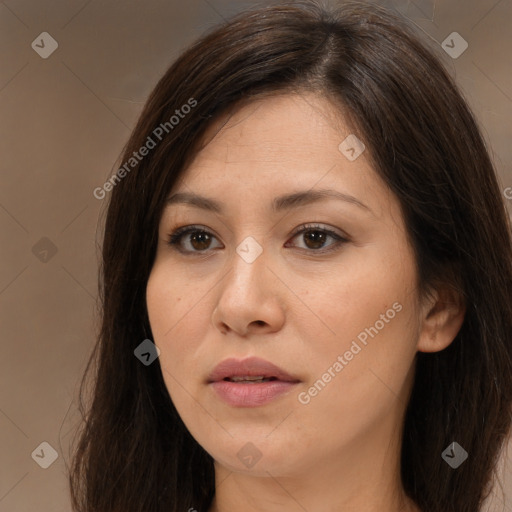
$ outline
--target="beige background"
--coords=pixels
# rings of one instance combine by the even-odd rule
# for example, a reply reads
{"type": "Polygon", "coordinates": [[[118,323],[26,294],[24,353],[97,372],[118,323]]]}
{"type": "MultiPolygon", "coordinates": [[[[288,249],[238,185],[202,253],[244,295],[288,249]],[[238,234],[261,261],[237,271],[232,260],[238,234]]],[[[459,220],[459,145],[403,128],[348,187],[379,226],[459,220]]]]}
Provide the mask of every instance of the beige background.
{"type": "MultiPolygon", "coordinates": [[[[54,0],[6,0],[0,3],[0,214],[1,243],[0,294],[1,347],[0,358],[0,512],[62,512],[70,510],[66,474],[70,433],[77,418],[75,403],[77,386],[94,339],[96,302],[97,262],[100,240],[95,228],[107,201],[94,198],[93,192],[114,170],[120,152],[153,85],[185,46],[213,24],[252,3],[223,0],[146,1],[54,0]],[[42,32],[47,32],[58,42],[58,49],[45,60],[30,46],[42,32]],[[49,459],[49,449],[37,447],[45,441],[55,449],[59,458],[46,470],[35,462],[49,459]]],[[[493,153],[503,190],[512,186],[512,147],[510,143],[512,112],[511,34],[512,0],[430,1],[395,1],[387,2],[408,17],[435,47],[463,90],[480,121],[493,153]],[[440,47],[443,40],[455,30],[470,44],[467,50],[455,60],[440,47]]],[[[509,463],[504,475],[505,493],[494,498],[493,510],[512,510],[512,474],[509,463]]],[[[506,202],[512,213],[512,200],[506,202]]]]}

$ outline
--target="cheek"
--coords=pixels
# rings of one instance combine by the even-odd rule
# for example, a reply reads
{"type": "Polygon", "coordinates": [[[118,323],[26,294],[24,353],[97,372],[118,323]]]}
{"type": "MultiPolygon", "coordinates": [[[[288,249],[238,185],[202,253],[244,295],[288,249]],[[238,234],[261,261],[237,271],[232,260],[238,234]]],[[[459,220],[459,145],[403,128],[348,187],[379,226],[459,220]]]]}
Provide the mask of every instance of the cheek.
{"type": "MultiPolygon", "coordinates": [[[[348,272],[339,272],[330,279],[322,279],[322,286],[317,282],[309,288],[307,297],[310,310],[302,322],[304,337],[310,344],[307,357],[311,364],[311,383],[305,401],[309,399],[325,406],[336,404],[342,407],[337,411],[362,411],[361,404],[373,404],[373,407],[387,406],[404,387],[415,356],[418,328],[415,287],[415,277],[413,261],[398,257],[394,259],[376,258],[365,260],[353,261],[348,272]]],[[[345,421],[342,412],[336,421],[345,421]]]]}
{"type": "Polygon", "coordinates": [[[380,339],[383,332],[390,334],[392,330],[399,330],[400,318],[404,316],[402,311],[398,312],[397,309],[403,309],[411,300],[408,291],[412,274],[406,269],[385,265],[378,259],[367,258],[363,261],[348,262],[344,269],[340,269],[309,284],[308,289],[302,295],[304,303],[302,319],[302,327],[308,326],[309,338],[314,341],[316,327],[317,337],[322,337],[322,343],[315,343],[315,350],[323,351],[327,353],[333,350],[349,350],[351,342],[361,333],[360,339],[364,344],[365,338],[371,339],[371,335],[366,330],[375,335],[375,324],[380,339]]]}
{"type": "Polygon", "coordinates": [[[154,341],[161,340],[173,325],[173,318],[176,304],[182,300],[172,292],[172,288],[168,284],[167,276],[158,268],[154,268],[149,277],[146,289],[146,301],[149,320],[152,332],[155,339],[154,341]]]}
{"type": "Polygon", "coordinates": [[[399,312],[382,327],[379,322],[375,328],[375,319],[364,327],[353,326],[328,344],[330,348],[307,359],[312,361],[311,378],[301,390],[301,395],[297,396],[297,418],[308,432],[314,432],[320,424],[326,438],[319,441],[319,445],[330,447],[329,435],[340,445],[350,445],[353,440],[375,429],[392,430],[391,422],[395,425],[399,422],[401,406],[406,402],[414,360],[414,329],[410,328],[409,315],[403,303],[403,309],[399,312]]]}
{"type": "Polygon", "coordinates": [[[150,275],[146,289],[146,299],[149,319],[153,335],[157,340],[164,344],[176,338],[175,334],[189,321],[191,313],[201,308],[200,297],[196,294],[192,283],[188,283],[180,274],[170,271],[172,265],[158,264],[157,261],[150,275]]]}
{"type": "Polygon", "coordinates": [[[146,290],[146,297],[149,320],[153,337],[153,341],[160,351],[159,361],[162,369],[162,373],[169,392],[173,398],[180,393],[183,385],[187,386],[193,374],[192,370],[196,364],[202,340],[210,322],[210,317],[208,313],[208,299],[198,288],[197,292],[178,275],[171,273],[162,266],[155,266],[150,276],[146,290]]]}
{"type": "Polygon", "coordinates": [[[182,342],[182,333],[180,333],[180,318],[184,316],[183,310],[184,302],[182,295],[175,290],[179,289],[173,279],[157,267],[151,273],[146,290],[146,296],[148,315],[154,342],[160,351],[159,359],[164,378],[167,384],[170,375],[174,375],[181,361],[179,359],[185,357],[183,349],[187,345],[182,342]]]}

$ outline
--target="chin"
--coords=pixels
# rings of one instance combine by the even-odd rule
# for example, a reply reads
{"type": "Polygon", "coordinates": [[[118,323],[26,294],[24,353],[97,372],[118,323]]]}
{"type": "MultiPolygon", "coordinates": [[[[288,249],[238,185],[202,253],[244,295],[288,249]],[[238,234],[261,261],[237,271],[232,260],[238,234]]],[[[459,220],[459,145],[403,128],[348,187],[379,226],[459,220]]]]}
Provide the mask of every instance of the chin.
{"type": "Polygon", "coordinates": [[[267,433],[259,438],[254,436],[235,437],[223,446],[224,450],[219,450],[219,444],[215,445],[214,450],[207,450],[213,458],[216,464],[220,465],[230,471],[237,473],[260,477],[277,476],[289,476],[299,473],[310,465],[297,450],[301,443],[293,442],[293,447],[289,447],[292,441],[280,442],[276,439],[271,442],[267,433]]]}
{"type": "Polygon", "coordinates": [[[255,477],[270,477],[268,476],[282,477],[291,476],[299,471],[299,467],[294,463],[289,460],[284,460],[287,456],[282,452],[276,452],[272,458],[263,456],[253,465],[240,461],[236,454],[230,457],[226,457],[226,454],[218,458],[214,458],[216,464],[220,465],[233,473],[249,475],[255,477]]]}

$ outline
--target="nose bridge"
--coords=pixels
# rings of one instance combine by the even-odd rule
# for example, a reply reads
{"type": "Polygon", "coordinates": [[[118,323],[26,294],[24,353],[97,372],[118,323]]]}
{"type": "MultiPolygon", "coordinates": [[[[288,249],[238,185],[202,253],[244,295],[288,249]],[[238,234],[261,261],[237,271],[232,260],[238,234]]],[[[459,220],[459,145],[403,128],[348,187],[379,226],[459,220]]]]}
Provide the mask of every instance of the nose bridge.
{"type": "Polygon", "coordinates": [[[272,289],[274,281],[270,276],[267,268],[269,255],[255,239],[250,240],[244,239],[236,248],[228,262],[230,268],[228,273],[223,280],[212,319],[214,324],[224,333],[227,328],[243,336],[250,330],[255,328],[273,331],[278,330],[282,327],[284,320],[284,310],[277,296],[276,291],[272,289]]]}
{"type": "Polygon", "coordinates": [[[241,294],[254,291],[254,287],[260,285],[264,285],[264,277],[268,256],[268,251],[264,251],[262,246],[253,236],[248,236],[238,244],[230,262],[231,269],[230,276],[228,274],[228,279],[241,294]]]}

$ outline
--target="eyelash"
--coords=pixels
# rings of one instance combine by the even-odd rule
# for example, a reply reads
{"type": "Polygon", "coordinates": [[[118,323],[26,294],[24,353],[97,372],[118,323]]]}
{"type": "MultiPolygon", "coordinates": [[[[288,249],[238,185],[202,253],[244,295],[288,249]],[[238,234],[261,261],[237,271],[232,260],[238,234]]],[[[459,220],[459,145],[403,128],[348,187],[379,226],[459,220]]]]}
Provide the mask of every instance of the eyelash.
{"type": "MultiPolygon", "coordinates": [[[[312,231],[319,231],[333,238],[336,241],[330,245],[328,249],[308,249],[300,248],[300,249],[311,253],[324,254],[329,253],[338,249],[345,243],[349,242],[349,239],[340,235],[332,230],[324,228],[317,224],[305,224],[298,227],[291,236],[291,240],[301,234],[312,231]]],[[[195,233],[206,233],[215,238],[217,238],[209,230],[202,226],[198,225],[191,225],[179,228],[169,235],[168,244],[181,253],[188,255],[203,255],[212,250],[213,249],[208,249],[201,251],[196,250],[192,251],[182,249],[179,245],[183,237],[188,234],[195,233]]]]}

